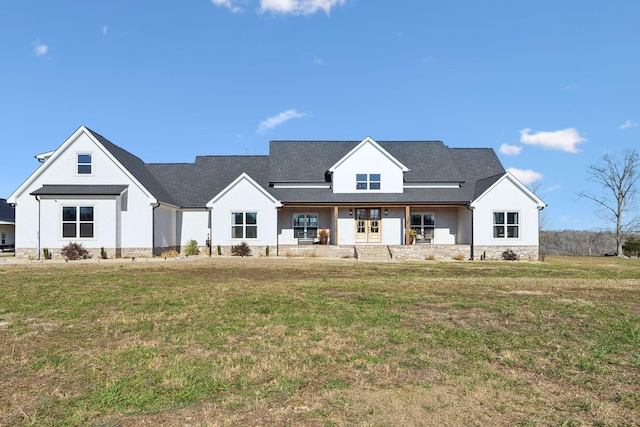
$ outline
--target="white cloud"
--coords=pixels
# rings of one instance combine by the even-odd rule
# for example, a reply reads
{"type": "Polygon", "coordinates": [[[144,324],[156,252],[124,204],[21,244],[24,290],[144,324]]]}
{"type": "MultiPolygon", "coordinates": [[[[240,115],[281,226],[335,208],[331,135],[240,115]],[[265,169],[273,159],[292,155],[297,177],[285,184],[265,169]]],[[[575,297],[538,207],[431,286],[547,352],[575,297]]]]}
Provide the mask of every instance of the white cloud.
{"type": "Polygon", "coordinates": [[[578,88],[577,84],[573,83],[568,84],[570,85],[565,86],[565,90],[577,90],[578,88]]]}
{"type": "Polygon", "coordinates": [[[503,143],[499,149],[500,153],[507,155],[519,155],[524,147],[503,143]]]}
{"type": "Polygon", "coordinates": [[[318,57],[314,57],[312,61],[314,64],[319,65],[325,65],[325,63],[323,59],[318,57]]]}
{"type": "Polygon", "coordinates": [[[543,178],[543,175],[530,169],[525,170],[514,168],[509,168],[506,170],[513,175],[521,182],[526,185],[533,183],[543,178]]]}
{"type": "Polygon", "coordinates": [[[225,7],[231,11],[233,13],[237,13],[242,12],[242,8],[234,4],[234,0],[211,0],[214,5],[218,6],[225,7]]]}
{"type": "Polygon", "coordinates": [[[520,130],[521,138],[521,142],[524,144],[541,146],[545,149],[555,150],[559,150],[572,153],[577,153],[580,151],[576,146],[581,143],[586,142],[586,138],[582,137],[575,128],[568,128],[566,129],[549,132],[544,132],[544,131],[531,134],[531,129],[526,129],[520,130]]]}
{"type": "Polygon", "coordinates": [[[107,27],[106,25],[102,27],[102,34],[106,36],[108,33],[108,25],[107,27]]]}
{"type": "Polygon", "coordinates": [[[49,49],[47,45],[40,43],[40,41],[37,41],[33,43],[34,47],[33,51],[36,56],[43,56],[47,54],[49,49]]]}
{"type": "Polygon", "coordinates": [[[287,121],[296,118],[301,118],[306,116],[306,114],[297,112],[295,109],[291,109],[278,114],[278,115],[271,117],[260,123],[257,133],[263,133],[278,126],[287,121]]]}
{"type": "Polygon", "coordinates": [[[322,10],[328,15],[333,7],[344,4],[347,0],[260,0],[260,10],[263,12],[269,12],[277,14],[309,15],[321,10],[322,10]]]}
{"type": "Polygon", "coordinates": [[[628,120],[620,126],[620,129],[625,130],[633,127],[637,127],[639,125],[638,123],[631,120],[628,120]]]}
{"type": "MultiPolygon", "coordinates": [[[[319,11],[323,11],[328,15],[333,7],[345,4],[347,0],[259,0],[260,12],[265,12],[277,14],[310,15],[319,11]]],[[[227,8],[234,13],[238,13],[243,11],[242,7],[238,4],[246,4],[249,0],[211,0],[214,5],[227,8]]]]}

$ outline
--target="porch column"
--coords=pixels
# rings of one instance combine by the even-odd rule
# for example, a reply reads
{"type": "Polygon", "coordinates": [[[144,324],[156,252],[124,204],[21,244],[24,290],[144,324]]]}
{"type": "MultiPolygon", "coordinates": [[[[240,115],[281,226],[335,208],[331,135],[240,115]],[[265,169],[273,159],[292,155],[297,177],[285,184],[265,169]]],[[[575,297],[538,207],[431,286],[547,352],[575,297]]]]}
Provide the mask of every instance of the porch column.
{"type": "Polygon", "coordinates": [[[333,209],[333,227],[332,240],[332,244],[337,245],[338,243],[338,213],[339,211],[338,206],[334,206],[333,209]]]}
{"type": "Polygon", "coordinates": [[[410,206],[405,206],[405,245],[408,245],[410,240],[410,206]]]}

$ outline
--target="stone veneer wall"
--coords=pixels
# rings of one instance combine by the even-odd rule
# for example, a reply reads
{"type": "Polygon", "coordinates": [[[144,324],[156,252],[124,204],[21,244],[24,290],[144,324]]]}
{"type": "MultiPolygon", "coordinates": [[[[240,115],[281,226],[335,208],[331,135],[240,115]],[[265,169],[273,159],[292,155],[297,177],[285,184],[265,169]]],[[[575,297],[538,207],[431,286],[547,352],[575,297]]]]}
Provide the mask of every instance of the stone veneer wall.
{"type": "MultiPolygon", "coordinates": [[[[283,257],[327,257],[334,258],[355,257],[355,251],[354,246],[350,245],[346,246],[322,245],[293,245],[267,246],[253,246],[249,245],[251,252],[251,256],[257,256],[262,257],[267,256],[267,248],[269,248],[269,256],[274,257],[278,256],[283,257]]],[[[231,246],[220,246],[220,256],[232,256],[231,250],[231,246]]],[[[211,256],[214,257],[218,256],[218,246],[214,245],[211,249],[211,256]]],[[[200,247],[200,256],[208,254],[206,247],[200,247]]]]}
{"type": "MultiPolygon", "coordinates": [[[[393,259],[402,260],[449,260],[461,257],[465,260],[470,258],[471,249],[470,245],[399,245],[389,247],[393,259]]],[[[278,248],[274,246],[269,246],[269,256],[292,257],[321,257],[338,258],[355,257],[355,245],[282,245],[278,248]]],[[[521,260],[539,260],[539,246],[474,246],[474,259],[501,260],[503,251],[511,250],[516,253],[521,260]]],[[[177,250],[176,246],[168,248],[157,248],[153,250],[149,248],[105,248],[108,259],[116,258],[151,257],[169,250],[177,250]]],[[[16,248],[15,257],[19,259],[36,259],[36,248],[16,248]]],[[[266,246],[250,246],[252,256],[266,256],[266,246]]],[[[49,249],[52,259],[62,259],[61,248],[49,249]]],[[[101,255],[100,249],[87,249],[91,258],[99,259],[101,255]]],[[[231,256],[231,246],[220,246],[222,256],[231,256]]],[[[207,247],[201,247],[200,255],[207,255],[207,247]]],[[[217,246],[213,246],[211,256],[217,256],[217,246]]],[[[40,259],[44,259],[44,254],[41,249],[40,259]]]]}
{"type": "Polygon", "coordinates": [[[510,250],[517,254],[519,260],[532,260],[536,261],[539,260],[539,246],[474,246],[474,259],[477,260],[485,259],[492,260],[502,260],[502,255],[505,251],[510,250]]]}
{"type": "Polygon", "coordinates": [[[429,259],[434,260],[450,260],[460,258],[467,261],[470,257],[471,249],[470,245],[445,245],[417,244],[415,245],[389,246],[393,259],[402,260],[425,260],[429,259]]]}

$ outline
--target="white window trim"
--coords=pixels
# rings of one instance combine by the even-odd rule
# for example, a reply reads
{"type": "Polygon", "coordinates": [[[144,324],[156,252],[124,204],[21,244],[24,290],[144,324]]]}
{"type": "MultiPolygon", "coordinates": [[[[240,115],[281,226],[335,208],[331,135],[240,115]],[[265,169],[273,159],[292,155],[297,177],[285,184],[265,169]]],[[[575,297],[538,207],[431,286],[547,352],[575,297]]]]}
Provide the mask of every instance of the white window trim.
{"type": "Polygon", "coordinates": [[[378,192],[382,190],[382,174],[378,172],[374,173],[356,173],[355,177],[356,187],[356,192],[362,192],[369,191],[378,192]],[[377,183],[380,188],[372,189],[371,186],[372,183],[377,183]],[[379,180],[371,180],[372,175],[379,175],[379,180]],[[364,180],[358,180],[358,175],[365,175],[366,179],[364,180]],[[366,184],[366,188],[358,188],[358,185],[362,183],[366,184]]]}
{"type": "MultiPolygon", "coordinates": [[[[414,226],[411,222],[411,215],[421,215],[421,223],[420,228],[424,231],[425,228],[432,228],[433,232],[430,238],[432,244],[434,239],[435,234],[436,222],[436,216],[434,212],[423,211],[419,212],[411,212],[409,218],[409,225],[412,230],[414,226]],[[434,224],[431,226],[427,226],[423,223],[424,215],[432,215],[434,224]]],[[[416,239],[424,238],[427,236],[421,235],[416,235],[416,239]]]]}
{"type": "Polygon", "coordinates": [[[91,152],[77,152],[76,154],[75,169],[75,176],[93,176],[94,174],[94,166],[95,168],[94,159],[94,154],[91,152]],[[79,163],[79,156],[83,155],[86,155],[90,156],[92,162],[88,163],[79,163]],[[79,170],[79,166],[82,165],[86,165],[88,164],[91,168],[91,172],[89,173],[80,173],[79,170]]]}
{"type": "Polygon", "coordinates": [[[239,241],[248,240],[254,241],[259,239],[259,211],[255,210],[254,211],[246,210],[247,211],[239,210],[232,210],[229,215],[230,221],[230,239],[235,241],[239,241]],[[240,213],[243,215],[242,233],[243,237],[233,237],[233,228],[241,225],[239,225],[234,223],[234,215],[240,213]],[[256,224],[247,224],[246,219],[246,214],[251,213],[256,215],[256,224]],[[247,231],[246,233],[247,226],[256,227],[256,237],[247,237],[247,231]]]}
{"type": "Polygon", "coordinates": [[[491,235],[492,239],[502,241],[514,241],[522,239],[522,232],[521,215],[520,211],[516,210],[494,210],[491,215],[492,215],[491,235]],[[513,213],[517,214],[518,220],[518,224],[508,224],[507,222],[508,214],[513,213]],[[508,226],[516,226],[518,231],[518,237],[508,237],[508,226]],[[504,226],[504,237],[498,237],[494,236],[494,230],[496,226],[504,226]],[[504,224],[495,224],[495,213],[500,213],[504,214],[504,224]]]}
{"type": "MultiPolygon", "coordinates": [[[[294,232],[294,238],[298,238],[299,237],[295,235],[295,229],[301,227],[296,227],[295,224],[295,219],[294,219],[296,215],[303,215],[307,217],[311,215],[315,215],[317,219],[316,226],[316,235],[313,237],[318,237],[317,233],[320,229],[320,214],[316,212],[294,212],[291,217],[292,219],[292,229],[294,232]]],[[[305,222],[304,231],[306,234],[307,230],[306,221],[305,222]]],[[[309,227],[312,228],[314,227],[309,227]]]]}
{"type": "Polygon", "coordinates": [[[97,210],[95,205],[89,204],[63,204],[60,208],[60,226],[60,238],[63,240],[75,240],[90,241],[96,239],[97,231],[97,225],[96,216],[97,210]],[[76,237],[64,237],[64,223],[69,223],[72,221],[64,221],[64,208],[69,208],[72,207],[76,209],[76,222],[75,220],[76,228],[76,237]],[[80,216],[79,207],[89,207],[93,209],[93,221],[81,221],[80,216]],[[80,237],[80,223],[93,223],[93,235],[90,237],[80,237]]]}

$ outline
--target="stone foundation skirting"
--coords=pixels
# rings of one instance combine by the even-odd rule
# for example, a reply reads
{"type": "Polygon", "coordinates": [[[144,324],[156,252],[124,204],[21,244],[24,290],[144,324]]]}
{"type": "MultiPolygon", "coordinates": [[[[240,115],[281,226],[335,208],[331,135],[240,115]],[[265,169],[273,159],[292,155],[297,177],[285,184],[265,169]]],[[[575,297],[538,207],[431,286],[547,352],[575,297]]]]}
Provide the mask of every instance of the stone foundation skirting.
{"type": "Polygon", "coordinates": [[[474,260],[480,260],[484,259],[491,260],[502,260],[503,258],[502,254],[509,249],[514,252],[519,260],[528,260],[539,261],[539,246],[506,246],[474,246],[474,260]]]}
{"type": "MultiPolygon", "coordinates": [[[[355,257],[355,245],[280,245],[279,247],[273,246],[249,246],[251,250],[251,256],[307,257],[350,258],[355,257]]],[[[468,260],[471,256],[471,245],[398,245],[388,247],[393,260],[468,260]]],[[[474,246],[474,260],[502,260],[504,251],[510,250],[514,252],[519,260],[539,260],[539,246],[503,246],[474,246]]],[[[164,252],[178,250],[177,246],[163,248],[104,248],[107,258],[141,258],[157,256],[164,252]]],[[[14,256],[19,259],[33,260],[38,259],[36,248],[16,248],[14,256]]],[[[231,256],[231,246],[212,246],[211,251],[211,256],[231,256]]],[[[102,259],[101,248],[86,248],[91,259],[102,259]]],[[[52,259],[63,259],[60,248],[48,249],[52,259]]],[[[200,250],[200,256],[208,256],[208,248],[203,246],[200,250]]],[[[39,259],[45,260],[43,247],[40,251],[39,259]]],[[[183,255],[185,248],[180,248],[183,255]]]]}
{"type": "Polygon", "coordinates": [[[414,245],[390,246],[389,247],[393,259],[400,260],[466,260],[470,259],[471,249],[470,245],[442,245],[420,244],[414,245]]]}

